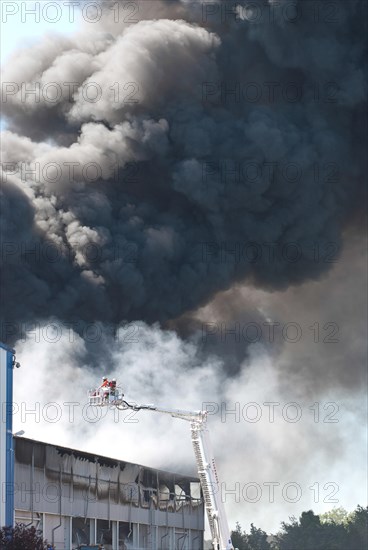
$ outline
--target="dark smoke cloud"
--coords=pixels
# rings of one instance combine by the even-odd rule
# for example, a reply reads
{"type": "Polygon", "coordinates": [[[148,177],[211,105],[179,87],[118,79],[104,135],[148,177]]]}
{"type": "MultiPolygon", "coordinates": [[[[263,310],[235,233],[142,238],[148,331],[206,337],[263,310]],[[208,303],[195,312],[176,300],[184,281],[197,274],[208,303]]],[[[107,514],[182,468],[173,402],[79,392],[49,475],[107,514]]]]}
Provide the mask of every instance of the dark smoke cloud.
{"type": "Polygon", "coordinates": [[[16,323],[56,316],[59,320],[118,324],[121,320],[168,321],[207,302],[215,293],[247,280],[263,289],[281,289],[319,277],[330,265],[314,258],[313,243],[322,248],[332,243],[338,254],[343,229],[360,204],[365,167],[361,161],[366,142],[362,113],[365,107],[364,39],[365,1],[336,1],[336,21],[315,20],[305,10],[307,3],[298,2],[302,15],[293,24],[280,15],[284,2],[273,8],[276,17],[272,23],[265,17],[255,24],[244,18],[244,2],[238,2],[238,18],[222,21],[219,15],[204,20],[201,3],[173,2],[139,2],[139,23],[114,23],[111,3],[102,3],[104,16],[98,25],[87,25],[74,38],[47,38],[32,49],[20,51],[4,68],[2,82],[46,86],[54,82],[62,92],[55,102],[27,96],[23,102],[21,91],[7,96],[3,109],[9,125],[3,137],[3,162],[16,164],[18,172],[10,175],[7,163],[2,187],[2,321],[16,323]],[[260,166],[278,162],[278,167],[294,164],[301,169],[301,177],[291,182],[277,168],[271,177],[222,182],[218,171],[225,161],[230,167],[248,161],[260,166]],[[276,243],[279,248],[295,242],[301,253],[296,261],[287,261],[280,253],[272,263],[265,252],[255,261],[242,257],[238,262],[228,250],[237,244],[276,243]],[[235,83],[258,82],[264,92],[260,101],[222,101],[219,92],[203,98],[203,83],[231,86],[235,83]],[[264,82],[279,82],[279,90],[292,81],[304,91],[298,102],[289,102],[277,93],[274,101],[265,92],[264,82]],[[126,103],[126,92],[113,100],[109,86],[139,84],[138,103],[126,103]],[[87,101],[83,93],[88,85],[97,85],[103,94],[98,102],[87,101]],[[97,163],[101,172],[94,182],[82,169],[89,163],[97,163]],[[326,92],[325,83],[332,83],[334,103],[324,102],[326,92]],[[326,165],[338,170],[338,178],[328,178],[323,170],[326,165]],[[37,166],[40,172],[35,178],[20,172],[37,166]],[[58,254],[51,262],[48,252],[53,245],[58,254]],[[72,93],[65,82],[79,83],[72,93]],[[324,97],[316,100],[316,85],[324,97]],[[74,163],[74,175],[70,177],[70,163],[74,163]],[[211,174],[203,179],[203,167],[211,174]],[[225,260],[218,252],[225,247],[225,260]]]}
{"type": "Polygon", "coordinates": [[[279,393],[292,393],[298,399],[314,400],[327,395],[338,395],[342,388],[344,397],[366,394],[367,380],[366,342],[367,324],[366,306],[367,302],[367,241],[355,227],[343,235],[345,244],[341,255],[333,265],[332,269],[315,281],[308,281],[298,286],[270,293],[248,286],[239,286],[218,294],[208,305],[177,320],[173,324],[177,332],[185,338],[196,340],[197,348],[204,356],[213,355],[221,358],[225,363],[227,372],[239,374],[254,361],[253,345],[261,346],[271,359],[273,368],[280,384],[279,393]]]}
{"type": "Polygon", "coordinates": [[[268,352],[272,357],[277,357],[283,346],[282,338],[277,333],[270,343],[269,334],[272,323],[275,319],[270,320],[260,308],[259,296],[242,295],[242,288],[236,286],[227,291],[218,293],[205,307],[195,311],[189,312],[165,324],[164,328],[173,330],[185,341],[194,345],[199,359],[205,362],[212,358],[214,360],[222,360],[227,374],[234,376],[239,374],[244,367],[248,367],[252,360],[252,344],[258,343],[264,352],[268,352]]]}

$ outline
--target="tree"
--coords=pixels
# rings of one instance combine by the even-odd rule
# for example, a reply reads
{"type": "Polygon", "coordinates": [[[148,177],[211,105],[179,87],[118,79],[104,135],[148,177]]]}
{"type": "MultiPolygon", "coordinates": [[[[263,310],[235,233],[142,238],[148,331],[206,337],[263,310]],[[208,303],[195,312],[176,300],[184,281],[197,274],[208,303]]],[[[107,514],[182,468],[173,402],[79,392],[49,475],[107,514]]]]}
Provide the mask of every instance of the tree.
{"type": "Polygon", "coordinates": [[[235,531],[232,531],[231,536],[232,542],[234,547],[239,549],[240,550],[248,550],[247,542],[246,537],[247,537],[246,533],[242,529],[239,523],[240,522],[237,522],[235,531]]]}
{"type": "Polygon", "coordinates": [[[348,522],[346,527],[348,535],[349,546],[349,550],[366,550],[368,547],[368,507],[364,508],[360,506],[358,506],[351,516],[348,522]]]}
{"type": "Polygon", "coordinates": [[[333,523],[321,523],[319,516],[314,514],[311,510],[307,512],[303,512],[298,521],[294,518],[291,518],[291,523],[282,523],[283,532],[276,537],[276,548],[279,550],[345,550],[347,549],[352,550],[347,543],[347,534],[344,525],[340,525],[333,523]]]}
{"type": "Polygon", "coordinates": [[[320,515],[320,519],[321,523],[329,523],[342,524],[346,525],[351,518],[353,514],[349,514],[343,507],[337,507],[339,508],[334,507],[333,509],[320,515]]]}
{"type": "Polygon", "coordinates": [[[14,528],[8,527],[3,527],[0,531],[0,546],[1,550],[47,550],[47,544],[34,526],[28,528],[23,524],[16,524],[14,528]]]}
{"type": "Polygon", "coordinates": [[[235,530],[231,534],[232,542],[235,548],[237,548],[240,550],[270,550],[271,548],[267,540],[267,534],[262,530],[257,528],[251,523],[251,528],[249,536],[244,530],[243,532],[239,523],[237,521],[235,530]]]}
{"type": "Polygon", "coordinates": [[[320,516],[316,515],[312,510],[303,512],[298,520],[294,517],[289,518],[289,523],[282,522],[282,531],[275,536],[270,544],[266,533],[251,524],[250,535],[243,531],[239,523],[236,524],[236,530],[232,532],[232,539],[234,546],[240,550],[368,550],[368,508],[358,507],[354,512],[349,513],[342,508],[336,508],[320,516]]]}
{"type": "Polygon", "coordinates": [[[247,541],[249,550],[270,550],[270,545],[267,540],[268,537],[266,532],[262,531],[262,530],[257,528],[251,523],[251,528],[250,535],[247,535],[247,541]]]}

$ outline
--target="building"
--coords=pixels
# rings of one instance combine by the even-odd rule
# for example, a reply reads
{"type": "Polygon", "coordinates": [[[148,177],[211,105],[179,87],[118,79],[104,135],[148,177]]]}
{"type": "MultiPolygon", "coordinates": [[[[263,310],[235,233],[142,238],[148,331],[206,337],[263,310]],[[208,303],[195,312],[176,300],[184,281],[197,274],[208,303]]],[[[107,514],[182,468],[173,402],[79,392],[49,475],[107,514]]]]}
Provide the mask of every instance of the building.
{"type": "Polygon", "coordinates": [[[44,538],[55,545],[56,550],[71,550],[87,544],[102,543],[105,550],[141,549],[164,550],[203,550],[204,520],[204,507],[199,479],[166,472],[126,462],[20,437],[14,436],[14,496],[15,522],[36,526],[42,530],[44,538]]]}
{"type": "Polygon", "coordinates": [[[0,403],[1,407],[0,438],[0,477],[1,487],[0,510],[0,526],[13,524],[13,453],[12,416],[13,412],[12,408],[13,402],[12,396],[13,388],[13,369],[15,362],[14,351],[0,342],[0,403]]]}
{"type": "Polygon", "coordinates": [[[13,368],[20,366],[15,360],[15,352],[0,342],[0,396],[1,412],[0,435],[0,479],[1,487],[0,510],[0,526],[11,526],[15,522],[33,525],[42,531],[44,538],[54,545],[56,550],[74,550],[83,546],[102,543],[105,550],[180,550],[203,550],[204,520],[204,504],[198,478],[180,475],[33,440],[13,435],[12,426],[13,402],[13,368]]]}

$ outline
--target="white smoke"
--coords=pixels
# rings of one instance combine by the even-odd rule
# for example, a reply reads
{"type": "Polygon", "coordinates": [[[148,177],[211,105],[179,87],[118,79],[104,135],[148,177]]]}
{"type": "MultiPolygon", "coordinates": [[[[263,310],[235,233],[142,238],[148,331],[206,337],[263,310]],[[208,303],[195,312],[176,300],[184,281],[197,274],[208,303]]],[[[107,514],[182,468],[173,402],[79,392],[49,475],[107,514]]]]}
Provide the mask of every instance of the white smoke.
{"type": "MultiPolygon", "coordinates": [[[[22,369],[15,372],[14,431],[25,430],[25,436],[169,470],[196,473],[187,423],[146,412],[135,416],[88,410],[86,391],[98,384],[102,375],[115,376],[129,400],[197,410],[207,403],[214,450],[227,495],[226,504],[232,528],[237,520],[247,529],[250,522],[269,531],[276,531],[281,521],[312,507],[318,513],[339,505],[352,509],[366,498],[360,476],[365,469],[364,440],[365,387],[364,350],[366,338],[363,318],[365,266],[360,246],[347,250],[336,266],[315,257],[311,245],[317,244],[323,251],[331,242],[339,253],[343,233],[363,203],[361,184],[363,178],[365,75],[363,70],[362,9],[360,2],[337,2],[339,17],[334,25],[306,15],[296,25],[279,18],[283,8],[274,3],[279,17],[272,26],[264,19],[254,26],[245,16],[244,1],[239,1],[239,20],[222,21],[222,2],[214,16],[203,17],[202,3],[176,2],[139,2],[139,21],[134,24],[114,24],[114,2],[104,2],[104,21],[70,37],[49,37],[31,49],[19,52],[5,67],[2,79],[10,84],[4,108],[10,126],[3,143],[3,161],[18,164],[5,170],[3,240],[9,253],[3,260],[4,301],[2,314],[5,324],[35,322],[35,330],[15,344],[22,369]],[[297,323],[304,335],[297,343],[276,341],[277,345],[233,343],[247,349],[236,355],[236,369],[229,368],[221,339],[210,353],[201,353],[195,339],[185,342],[153,321],[167,322],[210,302],[207,308],[193,313],[202,322],[228,323],[248,306],[250,292],[258,318],[297,323]],[[200,261],[193,250],[201,243],[239,243],[297,244],[303,252],[299,262],[269,261],[265,256],[258,262],[200,261]],[[298,104],[269,100],[222,103],[222,90],[203,101],[203,85],[256,82],[261,87],[272,78],[281,84],[294,82],[304,90],[303,100],[298,104]],[[231,160],[240,164],[249,159],[258,165],[294,163],[303,169],[303,179],[290,185],[281,175],[222,186],[220,164],[204,187],[203,163],[231,160]],[[81,332],[67,328],[67,322],[94,320],[120,327],[115,338],[101,333],[93,349],[81,332]],[[57,263],[24,257],[22,246],[43,251],[52,241],[62,254],[57,263]],[[34,100],[24,89],[39,84],[43,93],[51,81],[63,93],[57,101],[34,100]],[[139,83],[138,104],[117,100],[115,84],[139,83]],[[305,82],[320,85],[335,83],[335,104],[316,100],[315,89],[304,89],[305,82]],[[133,161],[140,170],[138,182],[122,182],[113,171],[133,161]],[[339,341],[331,346],[323,341],[328,323],[338,324],[339,341]],[[91,83],[103,91],[99,102],[84,101],[83,90],[91,83]],[[314,174],[316,165],[337,167],[338,181],[314,174]],[[90,162],[98,163],[102,176],[92,182],[82,171],[90,162]],[[82,254],[88,244],[101,248],[97,263],[82,254]],[[125,262],[125,245],[138,251],[134,263],[125,262]],[[55,186],[52,172],[42,172],[54,163],[62,172],[55,186]],[[23,177],[22,169],[38,169],[41,177],[23,177]],[[315,323],[319,323],[319,343],[314,343],[315,323]],[[242,286],[253,282],[264,291],[242,286]],[[48,324],[57,319],[56,334],[48,324]],[[271,404],[275,405],[275,419],[271,422],[271,404]],[[73,94],[64,82],[76,84],[73,94]],[[72,179],[68,167],[76,165],[72,179]]],[[[345,231],[346,243],[356,241],[345,231]]]]}
{"type": "MultiPolygon", "coordinates": [[[[195,410],[205,407],[209,412],[209,425],[231,527],[238,521],[248,529],[250,522],[275,533],[282,521],[307,509],[323,512],[339,504],[350,510],[365,499],[364,488],[358,481],[364,466],[364,454],[358,453],[364,443],[364,418],[362,406],[363,396],[345,397],[342,390],[327,392],[314,401],[304,396],[280,377],[280,366],[258,345],[251,346],[250,366],[244,367],[237,378],[225,378],[222,362],[212,357],[199,366],[195,347],[182,341],[173,333],[140,323],[121,327],[116,340],[111,342],[112,354],[100,362],[100,369],[91,369],[85,362],[85,342],[70,330],[59,325],[58,343],[34,342],[40,332],[36,331],[26,341],[17,345],[17,358],[22,362],[21,370],[15,372],[15,402],[14,431],[25,430],[24,436],[170,471],[196,475],[196,470],[188,423],[157,413],[149,412],[131,413],[87,407],[87,390],[100,384],[102,374],[116,378],[128,401],[195,410]]],[[[45,325],[39,329],[50,340],[58,334],[45,325]]]]}

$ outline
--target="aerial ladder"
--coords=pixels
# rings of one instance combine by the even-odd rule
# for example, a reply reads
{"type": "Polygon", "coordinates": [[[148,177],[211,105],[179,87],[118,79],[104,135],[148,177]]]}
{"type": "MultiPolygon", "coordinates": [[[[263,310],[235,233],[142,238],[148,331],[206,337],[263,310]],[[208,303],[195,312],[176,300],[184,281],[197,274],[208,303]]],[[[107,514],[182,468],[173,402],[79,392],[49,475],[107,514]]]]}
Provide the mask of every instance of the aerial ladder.
{"type": "Polygon", "coordinates": [[[124,395],[117,389],[110,393],[107,389],[91,390],[88,395],[89,405],[115,407],[119,410],[150,411],[161,413],[190,422],[191,430],[191,437],[201,486],[214,550],[235,550],[231,538],[224,506],[221,496],[221,488],[210,441],[209,432],[207,425],[207,410],[190,411],[160,407],[150,404],[139,404],[129,403],[124,399],[124,395]]]}

